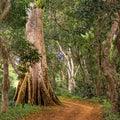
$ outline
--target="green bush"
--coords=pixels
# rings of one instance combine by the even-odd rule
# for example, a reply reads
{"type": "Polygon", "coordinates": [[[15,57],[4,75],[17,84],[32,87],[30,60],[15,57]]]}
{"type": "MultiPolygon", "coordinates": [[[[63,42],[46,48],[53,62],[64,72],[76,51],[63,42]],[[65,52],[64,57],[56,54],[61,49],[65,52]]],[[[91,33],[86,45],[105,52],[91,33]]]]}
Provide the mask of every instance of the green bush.
{"type": "Polygon", "coordinates": [[[40,111],[43,109],[41,107],[37,106],[33,106],[25,105],[25,107],[23,108],[20,106],[19,106],[15,108],[10,108],[8,112],[6,113],[0,113],[0,120],[19,120],[17,119],[22,118],[31,114],[31,113],[35,113],[40,111]]]}
{"type": "Polygon", "coordinates": [[[9,91],[9,107],[14,107],[15,105],[15,101],[13,101],[13,99],[15,92],[16,89],[12,87],[11,87],[9,91]]]}
{"type": "Polygon", "coordinates": [[[91,98],[95,96],[95,91],[91,84],[89,83],[83,84],[85,83],[81,82],[80,85],[75,87],[75,88],[72,92],[72,94],[76,96],[80,96],[84,98],[84,97],[87,98],[91,98]]]}
{"type": "Polygon", "coordinates": [[[104,99],[103,104],[102,112],[104,120],[120,120],[120,114],[119,113],[113,114],[112,111],[110,101],[109,103],[106,99],[105,101],[104,99]]]}
{"type": "MultiPolygon", "coordinates": [[[[14,91],[15,93],[15,88],[13,88],[11,87],[9,91],[9,102],[8,100],[9,105],[9,109],[7,113],[0,113],[0,120],[19,120],[17,119],[22,118],[31,114],[32,113],[38,112],[39,111],[43,109],[39,106],[30,106],[26,104],[24,108],[22,108],[22,106],[15,107],[15,102],[13,101],[14,91]]],[[[1,107],[1,91],[0,93],[0,109],[1,107]]]]}
{"type": "Polygon", "coordinates": [[[89,100],[90,102],[97,103],[103,103],[104,99],[103,98],[93,97],[90,99],[89,100]]]}
{"type": "Polygon", "coordinates": [[[57,88],[55,91],[56,95],[58,96],[65,97],[63,98],[67,97],[71,98],[72,96],[68,91],[68,90],[61,88],[57,88]]]}

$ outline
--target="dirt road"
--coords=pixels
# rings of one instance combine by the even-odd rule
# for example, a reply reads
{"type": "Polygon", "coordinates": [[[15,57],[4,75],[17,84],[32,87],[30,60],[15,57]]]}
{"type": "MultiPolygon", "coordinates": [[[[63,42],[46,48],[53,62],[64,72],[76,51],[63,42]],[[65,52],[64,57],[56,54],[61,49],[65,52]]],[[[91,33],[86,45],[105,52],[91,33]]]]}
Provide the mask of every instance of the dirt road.
{"type": "Polygon", "coordinates": [[[78,101],[64,100],[65,101],[61,101],[63,102],[65,106],[59,107],[54,107],[47,109],[46,109],[42,112],[36,114],[32,114],[31,116],[21,119],[24,120],[103,120],[101,119],[100,110],[101,106],[100,105],[90,104],[83,103],[78,101]]]}

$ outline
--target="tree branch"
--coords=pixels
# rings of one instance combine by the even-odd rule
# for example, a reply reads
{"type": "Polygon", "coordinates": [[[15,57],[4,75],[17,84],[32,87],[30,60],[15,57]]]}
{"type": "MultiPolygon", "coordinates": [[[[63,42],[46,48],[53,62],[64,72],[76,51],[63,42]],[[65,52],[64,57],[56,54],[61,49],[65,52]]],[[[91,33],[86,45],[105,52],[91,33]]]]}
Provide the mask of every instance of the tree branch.
{"type": "MultiPolygon", "coordinates": [[[[5,18],[9,11],[11,7],[11,5],[10,0],[6,0],[5,3],[5,7],[1,15],[0,16],[0,22],[2,22],[4,18],[5,18]]],[[[2,3],[0,6],[3,5],[2,3]]]]}
{"type": "Polygon", "coordinates": [[[58,41],[56,41],[57,44],[60,50],[68,62],[68,57],[67,56],[60,45],[58,41]]]}
{"type": "Polygon", "coordinates": [[[56,24],[61,28],[62,28],[62,30],[66,31],[64,32],[69,32],[69,30],[63,27],[58,21],[56,17],[56,13],[55,9],[51,6],[50,5],[51,10],[53,14],[54,19],[53,17],[53,19],[56,24]]]}
{"type": "Polygon", "coordinates": [[[7,40],[0,35],[0,43],[3,43],[1,44],[0,45],[0,51],[2,46],[4,46],[2,44],[4,43],[6,45],[7,49],[7,55],[14,70],[17,74],[21,74],[20,73],[17,68],[16,64],[14,62],[13,56],[10,55],[9,42],[8,44],[7,40]]]}
{"type": "Polygon", "coordinates": [[[116,18],[114,22],[108,35],[108,37],[106,43],[104,47],[104,52],[105,56],[111,57],[110,56],[110,49],[113,38],[113,37],[116,33],[119,27],[120,18],[118,13],[114,14],[116,15],[116,18]]]}

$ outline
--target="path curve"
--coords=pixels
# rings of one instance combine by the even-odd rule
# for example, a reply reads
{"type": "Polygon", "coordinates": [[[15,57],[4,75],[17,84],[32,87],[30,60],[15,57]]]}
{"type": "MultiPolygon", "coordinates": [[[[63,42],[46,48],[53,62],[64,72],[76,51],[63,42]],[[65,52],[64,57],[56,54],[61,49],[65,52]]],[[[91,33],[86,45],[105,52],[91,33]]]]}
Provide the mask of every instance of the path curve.
{"type": "Polygon", "coordinates": [[[53,107],[48,109],[43,112],[38,113],[36,114],[32,114],[31,116],[21,119],[24,120],[102,120],[100,112],[101,105],[89,104],[91,105],[87,104],[81,102],[68,100],[63,100],[65,101],[62,101],[65,106],[59,107],[53,107]]]}

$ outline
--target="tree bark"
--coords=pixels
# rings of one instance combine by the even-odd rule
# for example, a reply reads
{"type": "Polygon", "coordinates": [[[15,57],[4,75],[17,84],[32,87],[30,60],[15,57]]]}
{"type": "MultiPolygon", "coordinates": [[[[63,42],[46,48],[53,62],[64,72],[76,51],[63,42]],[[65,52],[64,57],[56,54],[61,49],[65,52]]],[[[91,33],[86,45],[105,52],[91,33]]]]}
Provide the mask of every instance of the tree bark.
{"type": "Polygon", "coordinates": [[[0,17],[0,22],[2,22],[8,13],[11,7],[11,5],[10,0],[1,0],[0,3],[1,1],[0,6],[0,14],[1,12],[0,17]],[[5,8],[2,7],[5,6],[5,8]]]}
{"type": "Polygon", "coordinates": [[[8,57],[7,52],[4,46],[2,44],[1,47],[1,52],[3,60],[4,70],[4,78],[2,82],[2,102],[1,106],[2,104],[1,108],[1,112],[7,112],[8,110],[8,97],[9,83],[9,78],[8,65],[8,57]]]}
{"type": "MultiPolygon", "coordinates": [[[[27,89],[25,93],[24,98],[27,103],[33,104],[46,106],[49,105],[53,105],[57,104],[57,105],[61,104],[61,103],[55,94],[53,90],[49,80],[48,78],[47,71],[47,67],[46,54],[44,41],[43,28],[42,13],[42,9],[40,8],[36,8],[32,10],[29,13],[28,17],[28,21],[26,25],[26,37],[28,41],[34,44],[34,45],[38,50],[38,52],[41,56],[41,58],[39,62],[33,65],[30,69],[30,75],[29,79],[26,80],[26,89],[27,89]],[[25,96],[28,96],[26,100],[25,96]]],[[[20,103],[22,103],[22,99],[18,100],[18,98],[23,97],[21,96],[23,95],[18,93],[25,87],[22,88],[22,84],[23,84],[24,80],[23,81],[21,85],[20,83],[16,94],[15,95],[16,105],[20,103]]]]}
{"type": "Polygon", "coordinates": [[[104,46],[104,57],[102,61],[102,68],[106,78],[108,80],[109,88],[110,98],[112,105],[112,109],[114,113],[118,111],[118,98],[117,85],[117,81],[118,79],[117,74],[116,67],[115,65],[111,63],[110,56],[110,49],[113,38],[113,37],[116,33],[118,29],[120,21],[120,17],[118,13],[114,14],[116,15],[116,18],[114,22],[108,35],[108,37],[104,46]]]}
{"type": "MultiPolygon", "coordinates": [[[[9,79],[8,64],[8,54],[5,47],[5,44],[2,43],[5,43],[1,41],[4,41],[5,40],[1,37],[3,36],[0,36],[0,42],[1,42],[0,46],[0,51],[2,56],[4,68],[4,72],[3,77],[4,75],[2,83],[2,99],[1,112],[7,112],[8,110],[8,98],[9,84],[9,79]]],[[[0,22],[2,22],[8,13],[11,7],[11,5],[10,0],[1,0],[0,3],[0,22]],[[2,7],[5,6],[4,8],[2,7]]]]}
{"type": "Polygon", "coordinates": [[[116,42],[117,49],[120,55],[120,30],[117,35],[116,42]]]}
{"type": "Polygon", "coordinates": [[[100,85],[101,81],[100,82],[101,71],[101,54],[102,48],[100,38],[100,34],[98,29],[96,27],[95,31],[95,35],[98,47],[97,54],[97,72],[98,72],[96,84],[96,96],[99,97],[100,97],[100,91],[101,85],[100,87],[101,83],[100,85]]]}

